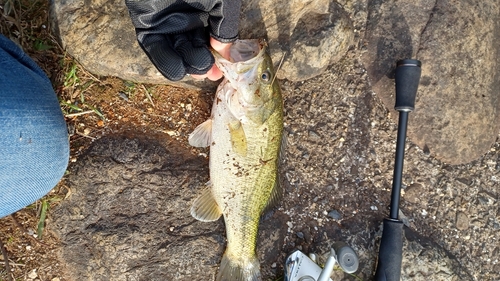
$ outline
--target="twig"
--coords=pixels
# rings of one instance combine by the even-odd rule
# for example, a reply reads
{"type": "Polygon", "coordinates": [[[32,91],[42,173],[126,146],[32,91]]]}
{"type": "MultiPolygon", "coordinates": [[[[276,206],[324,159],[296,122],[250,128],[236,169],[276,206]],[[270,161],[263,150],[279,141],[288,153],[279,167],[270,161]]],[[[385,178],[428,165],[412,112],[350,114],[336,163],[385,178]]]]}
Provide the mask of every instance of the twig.
{"type": "Polygon", "coordinates": [[[0,246],[2,254],[3,255],[5,268],[7,272],[7,277],[9,281],[13,281],[13,279],[11,273],[10,265],[8,259],[8,254],[1,239],[0,240],[0,246]]]}
{"type": "Polygon", "coordinates": [[[77,131],[75,131],[76,134],[81,136],[84,137],[91,139],[93,142],[96,138],[86,135],[77,131]]]}
{"type": "Polygon", "coordinates": [[[148,91],[144,85],[141,85],[144,90],[146,95],[153,107],[155,107],[155,105],[153,101],[151,96],[150,95],[148,91]]]}
{"type": "Polygon", "coordinates": [[[11,216],[10,216],[13,220],[17,227],[20,228],[23,233],[28,233],[28,232],[25,227],[21,224],[19,222],[15,216],[13,215],[15,214],[11,214],[11,216]]]}
{"type": "Polygon", "coordinates": [[[30,240],[34,241],[39,244],[44,246],[48,246],[48,245],[40,241],[34,237],[30,235],[26,228],[20,223],[14,215],[15,214],[11,214],[10,217],[11,217],[18,228],[21,229],[22,233],[26,235],[30,238],[30,240]]]}
{"type": "MultiPolygon", "coordinates": [[[[9,262],[10,265],[15,266],[25,267],[27,265],[23,264],[9,262]]],[[[0,260],[0,265],[1,263],[5,264],[6,262],[2,260],[0,260]]]]}
{"type": "Polygon", "coordinates": [[[92,113],[96,113],[95,112],[94,110],[88,110],[90,111],[77,112],[79,113],[66,114],[65,117],[72,117],[79,116],[92,113]]]}
{"type": "MultiPolygon", "coordinates": [[[[93,80],[97,82],[101,85],[102,83],[102,81],[98,78],[88,71],[77,61],[79,67],[82,72],[87,75],[90,76],[91,80],[93,80]]],[[[72,57],[72,59],[76,61],[77,60],[72,57]]]]}
{"type": "Polygon", "coordinates": [[[284,61],[285,57],[287,54],[287,52],[284,52],[281,59],[277,69],[275,72],[273,79],[271,82],[271,86],[273,84],[275,79],[276,79],[277,75],[277,73],[281,68],[284,61]]]}

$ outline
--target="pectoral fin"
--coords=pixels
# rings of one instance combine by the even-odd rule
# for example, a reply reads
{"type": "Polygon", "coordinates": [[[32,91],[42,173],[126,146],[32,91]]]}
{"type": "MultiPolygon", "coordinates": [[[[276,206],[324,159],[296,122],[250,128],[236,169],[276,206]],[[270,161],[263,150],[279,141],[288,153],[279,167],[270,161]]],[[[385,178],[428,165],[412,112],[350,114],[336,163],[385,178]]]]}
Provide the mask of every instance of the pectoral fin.
{"type": "Polygon", "coordinates": [[[222,214],[222,213],[213,196],[210,188],[203,192],[201,196],[197,198],[194,202],[190,212],[193,217],[201,221],[206,222],[216,221],[222,214]]]}
{"type": "Polygon", "coordinates": [[[207,147],[211,144],[212,140],[212,119],[209,119],[204,122],[196,127],[194,131],[189,135],[188,141],[191,146],[198,147],[207,147]]]}
{"type": "Polygon", "coordinates": [[[230,138],[232,146],[233,151],[243,156],[246,156],[247,152],[247,141],[245,133],[242,126],[241,122],[237,121],[228,124],[228,126],[230,134],[230,138]]]}

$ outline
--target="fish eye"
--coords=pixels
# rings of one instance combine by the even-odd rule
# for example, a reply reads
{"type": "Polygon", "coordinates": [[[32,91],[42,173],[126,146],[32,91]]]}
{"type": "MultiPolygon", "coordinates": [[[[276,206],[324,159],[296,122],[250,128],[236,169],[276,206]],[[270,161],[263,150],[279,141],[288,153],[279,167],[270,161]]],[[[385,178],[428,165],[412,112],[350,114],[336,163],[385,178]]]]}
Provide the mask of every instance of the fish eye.
{"type": "Polygon", "coordinates": [[[261,79],[265,82],[270,82],[271,80],[271,75],[269,71],[266,71],[261,74],[261,79]]]}

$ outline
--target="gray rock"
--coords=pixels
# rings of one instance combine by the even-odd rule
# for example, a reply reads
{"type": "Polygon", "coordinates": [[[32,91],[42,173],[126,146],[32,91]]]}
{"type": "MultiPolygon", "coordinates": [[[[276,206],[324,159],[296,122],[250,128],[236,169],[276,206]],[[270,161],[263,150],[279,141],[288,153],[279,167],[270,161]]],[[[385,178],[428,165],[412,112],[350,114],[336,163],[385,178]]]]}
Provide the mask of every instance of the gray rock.
{"type": "MultiPolygon", "coordinates": [[[[335,2],[324,0],[296,1],[280,1],[265,0],[261,1],[245,1],[241,12],[242,16],[240,27],[241,38],[267,38],[274,61],[278,63],[283,53],[288,53],[278,77],[297,81],[320,75],[330,64],[339,60],[353,42],[352,24],[346,12],[335,2]]],[[[152,64],[136,42],[135,32],[128,15],[128,11],[123,0],[100,1],[68,0],[68,1],[52,1],[52,17],[63,47],[89,71],[103,76],[117,76],[123,79],[140,82],[172,84],[187,87],[191,86],[209,88],[213,88],[215,84],[208,81],[196,81],[186,77],[182,82],[173,83],[165,79],[152,64]]]]}
{"type": "Polygon", "coordinates": [[[405,201],[413,203],[417,203],[421,201],[421,198],[420,198],[422,190],[422,185],[418,183],[413,183],[415,184],[412,184],[405,189],[404,188],[404,193],[403,197],[405,201]]]}
{"type": "MultiPolygon", "coordinates": [[[[212,223],[199,222],[190,216],[189,208],[204,186],[208,175],[206,159],[195,156],[168,139],[159,140],[116,136],[98,139],[86,154],[72,167],[68,182],[71,187],[71,196],[55,209],[52,214],[54,220],[51,229],[60,237],[63,246],[59,258],[68,270],[66,278],[71,280],[212,280],[216,273],[225,245],[225,230],[222,220],[212,223]],[[160,142],[169,144],[165,148],[160,142]]],[[[258,243],[258,255],[262,263],[262,271],[268,276],[278,274],[270,265],[279,261],[281,244],[286,233],[285,223],[287,216],[277,211],[266,217],[261,224],[258,243]]]]}
{"type": "MultiPolygon", "coordinates": [[[[367,49],[362,58],[369,75],[374,92],[382,99],[388,108],[394,107],[394,91],[393,70],[396,60],[406,58],[417,58],[423,62],[422,76],[417,97],[416,110],[410,117],[408,136],[424,151],[441,160],[451,164],[466,163],[478,158],[491,146],[500,128],[500,102],[498,92],[500,85],[499,55],[500,17],[499,4],[495,1],[483,1],[478,4],[469,0],[454,1],[452,5],[449,0],[385,1],[337,1],[319,0],[297,1],[248,0],[243,3],[240,26],[241,38],[267,38],[273,60],[277,65],[284,54],[284,62],[277,76],[281,79],[300,81],[314,77],[325,71],[328,66],[339,61],[352,45],[367,49]],[[360,37],[355,30],[362,30],[360,37]]],[[[119,0],[70,0],[66,1],[52,1],[52,17],[63,47],[87,69],[95,74],[118,77],[139,82],[172,84],[185,87],[214,88],[216,84],[209,81],[197,81],[187,78],[180,82],[173,83],[162,77],[137,44],[134,30],[123,1],[119,0]]]]}
{"type": "MultiPolygon", "coordinates": [[[[364,280],[372,280],[377,256],[377,232],[384,217],[388,216],[396,134],[395,123],[388,119],[386,107],[368,89],[367,75],[357,60],[358,53],[349,51],[348,56],[319,76],[300,83],[284,81],[282,87],[285,98],[285,120],[288,139],[283,168],[286,173],[284,197],[277,210],[265,216],[260,226],[257,250],[265,280],[275,280],[284,273],[284,258],[298,248],[305,253],[326,253],[321,246],[343,241],[353,247],[360,257],[360,267],[356,275],[364,280]],[[338,221],[328,216],[329,210],[336,210],[343,215],[338,221]],[[309,131],[314,131],[317,137],[311,138],[309,131]],[[303,240],[297,236],[297,231],[303,233],[303,240]]],[[[186,280],[211,279],[217,268],[224,246],[224,229],[221,223],[199,223],[190,217],[188,210],[207,178],[207,162],[179,149],[173,142],[146,140],[104,138],[96,141],[90,151],[76,162],[68,182],[73,195],[62,202],[51,216],[56,223],[47,225],[47,230],[57,232],[63,242],[60,261],[71,272],[72,280],[91,280],[100,274],[109,280],[126,280],[126,274],[139,280],[175,280],[175,270],[185,275],[186,280]],[[181,248],[188,250],[186,258],[176,258],[181,248]],[[196,265],[203,276],[187,271],[196,265]],[[147,276],[142,279],[133,274],[147,276]]],[[[428,248],[419,238],[416,245],[403,250],[407,257],[403,262],[406,276],[429,274],[427,280],[449,280],[450,276],[458,276],[458,280],[499,280],[497,257],[500,248],[497,242],[499,221],[496,209],[500,192],[498,188],[500,169],[496,168],[500,151],[498,142],[481,159],[466,165],[447,165],[426,154],[410,141],[407,147],[403,183],[414,196],[411,202],[402,197],[401,209],[412,231],[437,243],[428,248]],[[468,229],[458,230],[456,220],[457,212],[465,212],[470,220],[468,229]],[[434,264],[445,271],[427,271],[420,268],[434,264]],[[450,261],[455,270],[449,275],[450,261]],[[442,252],[448,257],[443,261],[442,252]]],[[[353,280],[345,273],[336,271],[337,280],[353,280]]]]}
{"type": "MultiPolygon", "coordinates": [[[[405,241],[403,277],[414,280],[499,280],[497,235],[500,224],[496,209],[500,191],[497,187],[500,177],[499,160],[500,146],[498,142],[478,159],[466,165],[448,165],[438,160],[447,158],[433,146],[419,144],[423,151],[413,141],[425,137],[436,144],[464,138],[461,129],[471,128],[470,140],[476,137],[475,126],[491,131],[487,138],[498,136],[493,125],[487,128],[490,116],[466,120],[453,114],[464,110],[465,105],[475,108],[478,103],[477,98],[464,99],[464,93],[474,96],[478,92],[461,78],[474,76],[478,89],[482,89],[486,75],[498,75],[498,71],[478,72],[477,61],[470,61],[470,70],[463,65],[455,65],[455,72],[436,68],[449,66],[448,62],[437,62],[448,55],[449,61],[462,61],[445,49],[454,50],[457,41],[468,53],[461,56],[472,60],[476,54],[468,49],[478,34],[490,34],[486,27],[497,10],[494,1],[482,2],[475,6],[464,0],[449,3],[445,1],[342,1],[356,29],[364,28],[367,10],[369,21],[360,47],[367,43],[362,65],[358,59],[364,50],[354,49],[320,75],[299,83],[281,81],[285,102],[285,119],[288,141],[284,167],[286,172],[285,195],[279,209],[264,219],[259,234],[258,253],[265,277],[274,280],[283,274],[283,261],[285,256],[295,250],[323,253],[323,245],[330,245],[335,241],[343,241],[354,247],[360,258],[360,268],[356,275],[366,280],[372,279],[377,253],[377,231],[383,218],[387,216],[394,159],[395,123],[387,117],[395,114],[390,95],[394,93],[390,70],[396,60],[407,55],[421,59],[424,65],[416,111],[410,115],[410,140],[407,145],[403,184],[408,187],[401,201],[401,208],[411,229],[418,233],[405,241]],[[444,129],[422,132],[422,137],[416,135],[416,124],[427,124],[431,128],[449,116],[456,116],[448,128],[460,121],[464,123],[451,138],[444,129]],[[447,13],[458,6],[470,22],[457,31],[453,25],[461,22],[457,12],[447,13]],[[421,114],[427,118],[441,109],[446,116],[432,122],[422,123],[416,118],[421,114]],[[484,14],[492,17],[469,18],[485,5],[493,5],[484,14]],[[467,214],[468,228],[456,224],[458,212],[467,214]],[[335,209],[343,216],[336,221],[323,212],[335,209]],[[454,73],[455,80],[440,73],[454,73]],[[371,94],[369,79],[377,95],[371,94]],[[483,21],[485,30],[476,30],[483,21]],[[303,233],[303,240],[297,236],[297,231],[303,233]],[[448,88],[457,91],[451,94],[446,92],[448,88]],[[427,100],[435,102],[432,109],[427,100]]],[[[206,162],[169,146],[168,151],[161,145],[125,139],[121,142],[104,139],[97,142],[90,152],[77,163],[68,183],[74,194],[62,203],[53,215],[57,223],[48,229],[58,231],[63,242],[62,260],[79,280],[89,280],[101,274],[108,280],[124,280],[125,274],[143,274],[144,279],[173,280],[172,267],[193,280],[200,278],[187,270],[194,262],[207,261],[196,266],[210,278],[214,274],[224,247],[224,230],[221,222],[202,224],[191,219],[187,210],[207,175],[206,162]],[[184,247],[190,251],[185,259],[169,260],[184,247]]],[[[486,36],[484,48],[477,51],[486,57],[498,47],[491,44],[495,39],[486,36]]],[[[339,280],[353,280],[341,272],[335,272],[339,280]]],[[[470,160],[477,149],[474,144],[470,146],[470,160]]],[[[492,71],[492,58],[484,67],[492,71]]],[[[259,7],[258,3],[247,1],[249,7],[259,7]]],[[[256,31],[267,21],[257,21],[256,31]]],[[[303,16],[299,14],[289,22],[297,21],[303,16]]],[[[260,8],[252,15],[259,18],[260,8]]],[[[285,30],[296,30],[295,25],[285,30]]]]}
{"type": "Polygon", "coordinates": [[[470,280],[471,276],[462,268],[458,261],[454,258],[445,250],[440,246],[427,238],[419,235],[410,229],[405,228],[404,235],[403,254],[401,278],[403,280],[421,281],[434,280],[447,280],[451,281],[462,280],[470,280]]]}
{"type": "Polygon", "coordinates": [[[69,280],[191,280],[199,278],[199,272],[205,272],[207,276],[213,276],[224,248],[224,230],[222,222],[212,223],[200,223],[190,216],[189,210],[192,200],[200,190],[206,180],[206,160],[193,156],[180,149],[172,141],[166,149],[156,141],[124,138],[120,137],[108,137],[96,141],[88,152],[74,165],[69,181],[71,188],[71,196],[55,209],[53,214],[55,229],[64,246],[61,253],[61,260],[67,264],[69,280]]]}
{"type": "Polygon", "coordinates": [[[136,41],[135,31],[130,19],[124,0],[68,0],[66,1],[51,1],[51,14],[52,26],[58,36],[64,49],[89,71],[95,74],[105,76],[115,76],[125,80],[147,83],[166,84],[191,88],[216,88],[216,83],[209,81],[200,81],[187,77],[183,81],[173,82],[165,79],[149,60],[136,41]]]}
{"type": "Polygon", "coordinates": [[[465,230],[468,229],[469,225],[469,220],[468,216],[464,213],[462,212],[458,212],[456,215],[456,225],[457,229],[461,230],[465,230]]]}
{"type": "Polygon", "coordinates": [[[299,81],[308,79],[319,75],[332,63],[336,62],[342,58],[348,49],[354,42],[354,36],[352,23],[346,11],[336,2],[323,0],[295,1],[288,1],[284,0],[276,1],[266,0],[262,1],[251,1],[247,4],[243,5],[242,18],[240,25],[240,33],[243,38],[268,38],[271,55],[275,63],[279,62],[284,54],[284,61],[278,74],[278,78],[299,81]],[[264,26],[259,26],[259,23],[264,23],[264,26]]]}
{"type": "MultiPolygon", "coordinates": [[[[284,252],[289,253],[296,249],[309,253],[323,254],[328,252],[328,247],[337,241],[342,241],[353,247],[360,259],[360,266],[355,275],[364,280],[372,280],[378,252],[376,229],[388,214],[394,165],[396,126],[388,117],[386,109],[377,96],[369,92],[368,78],[358,61],[356,52],[348,53],[348,57],[329,67],[329,72],[300,83],[283,82],[282,86],[285,97],[286,121],[288,133],[286,159],[284,167],[288,174],[288,183],[282,208],[290,218],[290,232],[285,241],[284,252]],[[343,215],[338,221],[327,214],[332,210],[336,210],[343,215]],[[320,138],[311,138],[309,131],[314,131],[320,138]],[[304,233],[304,240],[297,237],[296,232],[304,233]],[[310,156],[307,160],[300,156],[306,153],[310,156]]],[[[400,209],[404,215],[399,216],[420,238],[413,243],[405,242],[402,276],[407,280],[494,280],[498,274],[493,272],[488,260],[495,260],[493,249],[497,249],[496,240],[488,242],[491,236],[496,234],[492,219],[488,227],[468,228],[457,235],[456,220],[457,209],[468,206],[465,202],[480,206],[476,217],[482,224],[493,218],[495,214],[487,211],[492,206],[473,203],[486,195],[478,196],[478,190],[497,172],[489,162],[499,156],[497,152],[491,152],[483,162],[459,166],[446,165],[427,155],[411,142],[407,142],[403,183],[408,189],[410,201],[406,201],[406,190],[401,199],[400,209]],[[483,242],[488,248],[488,256],[482,257],[470,254],[470,248],[478,252],[483,242]],[[469,185],[459,184],[462,179],[480,176],[469,185]],[[447,211],[454,213],[451,217],[445,216],[447,211]]],[[[354,280],[345,273],[336,270],[334,280],[354,280]]],[[[495,191],[491,196],[496,196],[499,192],[495,191]]]]}
{"type": "Polygon", "coordinates": [[[332,211],[328,212],[328,217],[329,217],[335,220],[340,220],[342,216],[341,215],[337,210],[330,210],[332,211]]]}
{"type": "MultiPolygon", "coordinates": [[[[401,280],[423,281],[432,280],[450,281],[463,280],[470,280],[471,276],[462,268],[457,260],[451,254],[436,243],[408,228],[404,226],[403,238],[401,280]]],[[[375,241],[373,245],[362,246],[356,243],[355,250],[360,260],[360,268],[354,275],[365,280],[373,280],[372,274],[366,274],[366,270],[368,266],[376,267],[377,253],[379,248],[382,231],[380,230],[375,235],[375,241]]],[[[335,240],[324,239],[319,241],[315,251],[320,256],[320,263],[325,261],[327,255],[335,240]]],[[[333,272],[332,276],[332,280],[355,280],[347,278],[344,272],[338,270],[333,272]]],[[[368,234],[361,230],[358,235],[364,236],[368,234]]]]}
{"type": "Polygon", "coordinates": [[[500,50],[500,9],[498,1],[483,1],[479,3],[474,1],[418,0],[416,1],[371,1],[368,7],[369,16],[367,22],[365,40],[368,45],[363,57],[374,91],[379,95],[389,109],[394,106],[394,90],[393,69],[397,60],[407,58],[416,58],[423,62],[422,72],[416,104],[416,110],[410,117],[408,136],[425,151],[447,163],[454,164],[466,163],[476,159],[487,151],[493,143],[500,128],[500,99],[498,93],[500,85],[500,70],[499,66],[500,50]]]}

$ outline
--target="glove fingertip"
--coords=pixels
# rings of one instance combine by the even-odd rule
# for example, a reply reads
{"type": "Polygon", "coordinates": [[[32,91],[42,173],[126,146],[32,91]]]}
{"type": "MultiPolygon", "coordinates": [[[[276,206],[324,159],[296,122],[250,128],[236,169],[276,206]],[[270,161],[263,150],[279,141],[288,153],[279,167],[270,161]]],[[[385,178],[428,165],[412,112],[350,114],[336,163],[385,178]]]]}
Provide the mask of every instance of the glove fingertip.
{"type": "Polygon", "coordinates": [[[222,43],[232,43],[238,39],[239,38],[239,34],[236,35],[236,36],[229,38],[222,37],[212,32],[210,32],[210,36],[218,41],[222,43]]]}
{"type": "Polygon", "coordinates": [[[183,79],[187,73],[184,71],[179,71],[175,73],[163,71],[164,70],[159,69],[163,76],[165,76],[168,80],[175,81],[179,81],[183,79]]]}
{"type": "Polygon", "coordinates": [[[182,58],[180,57],[172,50],[160,41],[152,43],[147,46],[143,46],[143,44],[140,44],[145,51],[150,60],[160,73],[169,80],[174,81],[178,81],[184,78],[186,71],[182,58]]]}
{"type": "Polygon", "coordinates": [[[178,81],[184,78],[186,71],[183,64],[182,60],[180,58],[174,59],[171,57],[166,57],[158,56],[152,59],[153,63],[162,75],[164,76],[169,80],[174,81],[178,81]]]}
{"type": "Polygon", "coordinates": [[[185,44],[182,48],[178,49],[178,53],[179,52],[183,58],[184,65],[187,72],[191,74],[204,74],[211,69],[215,62],[215,58],[209,50],[207,46],[205,45],[201,47],[195,47],[189,44],[185,44]]]}

